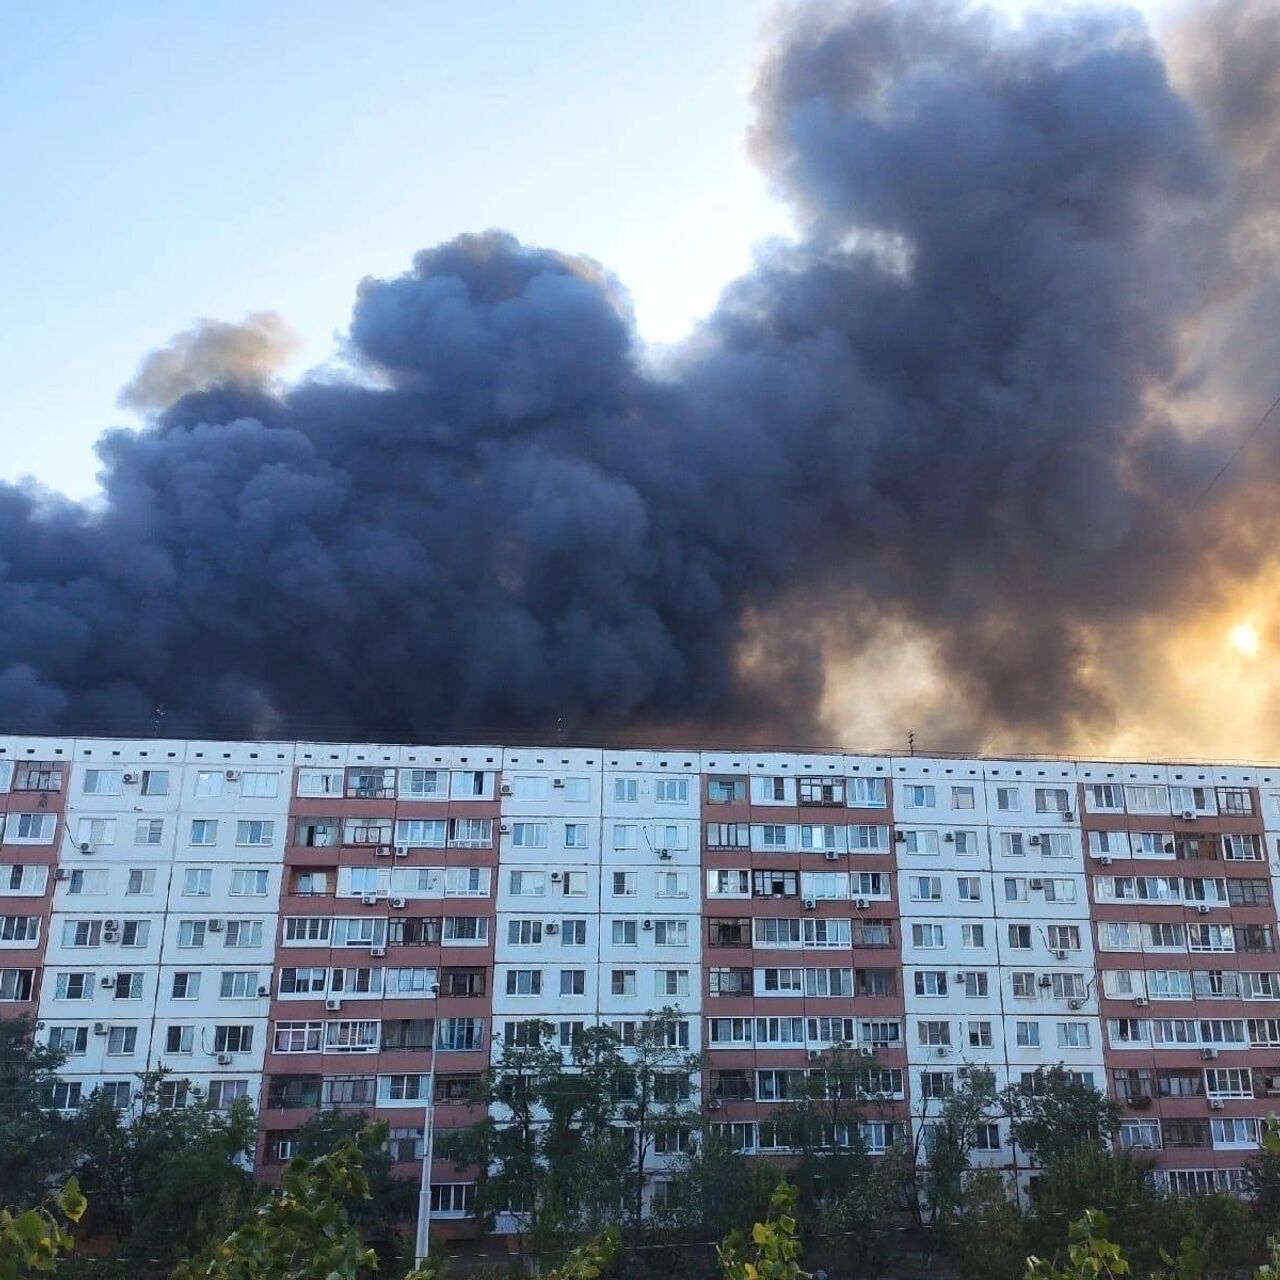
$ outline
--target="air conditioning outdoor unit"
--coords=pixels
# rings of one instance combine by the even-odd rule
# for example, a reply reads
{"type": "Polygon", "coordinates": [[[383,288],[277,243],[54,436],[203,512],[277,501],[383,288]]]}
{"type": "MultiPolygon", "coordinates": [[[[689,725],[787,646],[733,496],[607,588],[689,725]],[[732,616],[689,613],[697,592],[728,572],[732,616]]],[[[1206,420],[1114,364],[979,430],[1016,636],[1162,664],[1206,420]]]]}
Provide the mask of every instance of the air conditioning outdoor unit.
{"type": "Polygon", "coordinates": [[[559,883],[562,881],[563,877],[562,873],[557,871],[553,871],[550,876],[550,881],[553,883],[559,883]]]}
{"type": "Polygon", "coordinates": [[[1068,957],[1068,952],[1064,949],[1057,949],[1053,953],[1056,960],[1065,961],[1068,957]]]}
{"type": "Polygon", "coordinates": [[[805,910],[816,910],[817,902],[815,898],[810,897],[803,899],[803,906],[805,910]]]}
{"type": "Polygon", "coordinates": [[[642,928],[645,930],[652,930],[654,926],[652,919],[646,919],[642,921],[642,928]]]}
{"type": "Polygon", "coordinates": [[[367,906],[371,906],[376,905],[377,901],[376,895],[372,894],[363,894],[360,900],[362,905],[367,906]]]}
{"type": "Polygon", "coordinates": [[[1073,811],[1067,810],[1062,813],[1062,818],[1064,822],[1070,822],[1074,821],[1075,816],[1073,811]]]}
{"type": "Polygon", "coordinates": [[[949,1047],[944,1045],[941,1045],[936,1047],[936,1057],[948,1057],[951,1051],[949,1047]]]}
{"type": "Polygon", "coordinates": [[[511,830],[511,825],[507,823],[500,823],[498,829],[501,834],[510,834],[511,830]]]}
{"type": "Polygon", "coordinates": [[[507,783],[500,784],[499,794],[505,796],[509,796],[513,793],[511,785],[507,783]]]}
{"type": "Polygon", "coordinates": [[[950,843],[954,843],[956,838],[954,832],[949,831],[944,834],[944,842],[950,843]]]}
{"type": "Polygon", "coordinates": [[[386,954],[386,950],[385,946],[379,945],[372,945],[369,952],[371,957],[384,957],[386,954]]]}
{"type": "Polygon", "coordinates": [[[1106,866],[1110,866],[1114,860],[1110,855],[1100,854],[1096,856],[1096,861],[1101,865],[1106,866]]]}
{"type": "Polygon", "coordinates": [[[1145,996],[1138,995],[1140,996],[1135,996],[1133,1002],[1136,1007],[1145,1007],[1149,1005],[1149,999],[1145,996]]]}
{"type": "Polygon", "coordinates": [[[558,777],[553,779],[553,788],[562,789],[566,786],[565,778],[558,777]]]}
{"type": "Polygon", "coordinates": [[[657,857],[661,860],[672,860],[673,854],[669,849],[663,848],[657,849],[657,857]]]}
{"type": "Polygon", "coordinates": [[[66,881],[70,879],[71,874],[69,870],[65,868],[60,867],[55,869],[54,874],[55,881],[66,881]]]}
{"type": "Polygon", "coordinates": [[[1039,846],[1042,842],[1042,837],[1038,834],[1031,834],[1028,838],[1028,844],[1035,846],[1039,846]]]}
{"type": "Polygon", "coordinates": [[[134,772],[125,772],[122,777],[122,781],[126,784],[135,784],[139,782],[139,775],[134,772]]]}
{"type": "Polygon", "coordinates": [[[381,845],[374,848],[374,855],[377,857],[388,857],[392,856],[392,848],[389,846],[381,845]]]}
{"type": "Polygon", "coordinates": [[[1038,986],[1041,988],[1052,988],[1052,978],[1048,975],[1042,975],[1038,980],[1038,986]]]}
{"type": "Polygon", "coordinates": [[[1196,908],[1198,914],[1209,914],[1210,910],[1210,906],[1205,903],[1199,903],[1196,908]]]}
{"type": "Polygon", "coordinates": [[[1077,998],[1073,998],[1068,1001],[1068,1007],[1070,1010],[1077,1011],[1083,1008],[1083,1001],[1077,998]]]}
{"type": "Polygon", "coordinates": [[[1028,880],[1028,888],[1034,890],[1042,890],[1044,886],[1044,882],[1042,878],[1032,878],[1028,880]]]}
{"type": "Polygon", "coordinates": [[[342,1007],[342,1000],[337,997],[327,997],[324,1002],[324,1006],[327,1011],[339,1011],[342,1007]]]}
{"type": "Polygon", "coordinates": [[[103,940],[106,942],[116,942],[119,938],[119,931],[115,929],[104,929],[103,936],[103,940]]]}
{"type": "Polygon", "coordinates": [[[100,981],[102,987],[109,989],[114,988],[116,984],[116,980],[114,976],[108,976],[103,976],[100,981]]]}
{"type": "Polygon", "coordinates": [[[410,850],[408,845],[396,845],[394,849],[394,856],[398,858],[408,857],[410,850]]]}
{"type": "Polygon", "coordinates": [[[224,928],[224,923],[222,919],[209,919],[207,925],[208,931],[213,933],[222,932],[224,928]]]}
{"type": "Polygon", "coordinates": [[[816,1049],[809,1049],[807,1054],[809,1062],[817,1062],[821,1060],[821,1052],[816,1049]]]}
{"type": "Polygon", "coordinates": [[[1215,1110],[1220,1110],[1224,1108],[1224,1101],[1219,1098],[1211,1098],[1208,1103],[1209,1108],[1215,1110]]]}
{"type": "Polygon", "coordinates": [[[716,1098],[713,1098],[708,1100],[706,1105],[708,1110],[717,1111],[721,1109],[722,1104],[720,1100],[716,1098]]]}
{"type": "Polygon", "coordinates": [[[1212,1060],[1217,1058],[1218,1054],[1218,1050],[1213,1047],[1206,1047],[1201,1049],[1201,1057],[1205,1060],[1212,1060]]]}
{"type": "Polygon", "coordinates": [[[896,830],[894,836],[895,842],[905,842],[907,837],[907,832],[900,830],[896,830]]]}
{"type": "Polygon", "coordinates": [[[230,1066],[233,1060],[231,1053],[223,1051],[217,1054],[216,1060],[218,1065],[223,1066],[230,1066]]]}
{"type": "Polygon", "coordinates": [[[260,998],[268,997],[270,993],[269,987],[265,985],[259,985],[257,989],[257,993],[260,998]]]}
{"type": "Polygon", "coordinates": [[[544,927],[544,933],[552,935],[559,933],[559,924],[554,921],[550,921],[544,927]]]}
{"type": "Polygon", "coordinates": [[[93,846],[88,842],[80,842],[77,846],[78,850],[83,854],[93,854],[93,846]]]}
{"type": "Polygon", "coordinates": [[[119,929],[119,923],[115,918],[110,918],[103,921],[103,926],[104,930],[115,931],[119,929]]]}
{"type": "Polygon", "coordinates": [[[241,772],[230,769],[225,771],[225,780],[229,782],[234,782],[239,781],[241,777],[241,772]]]}
{"type": "Polygon", "coordinates": [[[870,906],[870,900],[864,897],[861,897],[854,899],[854,907],[858,910],[867,910],[870,906]]]}
{"type": "Polygon", "coordinates": [[[198,1099],[203,1097],[205,1092],[204,1088],[194,1084],[189,1087],[189,1092],[191,1096],[198,1099]]]}
{"type": "Polygon", "coordinates": [[[1191,821],[1196,818],[1196,814],[1194,810],[1183,810],[1180,816],[1185,821],[1191,821]]]}
{"type": "Polygon", "coordinates": [[[93,1033],[96,1035],[106,1035],[108,1032],[108,1025],[102,1022],[95,1022],[93,1025],[93,1033]]]}
{"type": "Polygon", "coordinates": [[[839,853],[834,850],[828,850],[823,853],[826,861],[837,861],[839,858],[839,853]]]}

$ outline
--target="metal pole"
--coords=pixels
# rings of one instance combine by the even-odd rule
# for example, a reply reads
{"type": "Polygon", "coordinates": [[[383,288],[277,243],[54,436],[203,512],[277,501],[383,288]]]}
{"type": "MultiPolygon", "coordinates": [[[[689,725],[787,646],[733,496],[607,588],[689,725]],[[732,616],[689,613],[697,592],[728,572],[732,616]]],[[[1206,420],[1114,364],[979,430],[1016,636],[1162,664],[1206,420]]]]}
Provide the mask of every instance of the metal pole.
{"type": "Polygon", "coordinates": [[[431,1165],[433,1153],[434,1125],[434,1060],[428,1082],[428,1097],[424,1115],[424,1144],[417,1221],[415,1256],[415,1266],[421,1266],[428,1257],[431,1207],[431,1165]]]}

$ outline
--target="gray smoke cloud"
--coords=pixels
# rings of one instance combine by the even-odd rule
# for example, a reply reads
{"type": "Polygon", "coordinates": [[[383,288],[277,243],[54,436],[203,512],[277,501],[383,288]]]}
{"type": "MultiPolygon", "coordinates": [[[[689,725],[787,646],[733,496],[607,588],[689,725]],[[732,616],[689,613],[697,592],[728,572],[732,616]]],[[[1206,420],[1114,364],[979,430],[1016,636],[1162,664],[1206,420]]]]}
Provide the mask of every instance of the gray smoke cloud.
{"type": "MultiPolygon", "coordinates": [[[[1228,316],[1253,315],[1275,291],[1275,250],[1258,247],[1270,172],[1258,148],[1275,136],[1274,59],[1229,44],[1280,39],[1264,22],[1223,25],[1215,54],[1174,86],[1163,52],[1131,13],[1046,14],[1019,27],[959,4],[871,0],[790,10],[759,73],[752,152],[798,215],[800,238],[766,251],[660,377],[645,367],[622,287],[598,264],[488,231],[421,252],[404,276],[360,284],[348,338],[356,376],[273,390],[244,371],[206,325],[145,362],[129,401],[165,407],[142,432],[109,431],[100,442],[105,501],[87,508],[16,487],[0,488],[0,709],[21,729],[136,729],[163,705],[166,731],[433,734],[487,727],[578,732],[675,725],[791,740],[816,732],[833,643],[852,664],[888,624],[926,636],[954,693],[955,725],[1008,725],[1034,742],[1115,716],[1099,667],[1151,618],[1192,616],[1210,565],[1219,577],[1258,571],[1268,522],[1190,509],[1197,490],[1236,444],[1240,419],[1214,416],[1212,351],[1228,316]]],[[[1233,394],[1247,405],[1280,338],[1253,333],[1233,394]]],[[[1280,473],[1280,451],[1268,447],[1223,488],[1243,496],[1280,473]]],[[[273,346],[268,325],[246,363],[273,346]]]]}

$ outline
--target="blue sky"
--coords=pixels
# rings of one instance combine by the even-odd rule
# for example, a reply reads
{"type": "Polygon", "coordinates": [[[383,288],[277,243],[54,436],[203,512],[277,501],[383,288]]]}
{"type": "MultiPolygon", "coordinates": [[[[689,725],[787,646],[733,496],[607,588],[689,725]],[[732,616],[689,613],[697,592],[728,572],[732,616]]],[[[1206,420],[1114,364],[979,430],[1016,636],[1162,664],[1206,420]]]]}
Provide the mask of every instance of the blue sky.
{"type": "Polygon", "coordinates": [[[0,478],[27,475],[79,497],[94,488],[92,442],[105,426],[135,421],[114,402],[142,356],[200,316],[235,320],[254,310],[277,309],[303,339],[294,372],[330,356],[360,276],[403,270],[414,250],[465,231],[501,225],[525,239],[596,256],[630,287],[644,337],[670,342],[712,304],[720,286],[748,264],[752,245],[789,225],[744,153],[749,91],[768,5],[761,0],[497,3],[239,3],[59,3],[5,5],[0,15],[0,271],[0,349],[5,352],[0,478]]]}

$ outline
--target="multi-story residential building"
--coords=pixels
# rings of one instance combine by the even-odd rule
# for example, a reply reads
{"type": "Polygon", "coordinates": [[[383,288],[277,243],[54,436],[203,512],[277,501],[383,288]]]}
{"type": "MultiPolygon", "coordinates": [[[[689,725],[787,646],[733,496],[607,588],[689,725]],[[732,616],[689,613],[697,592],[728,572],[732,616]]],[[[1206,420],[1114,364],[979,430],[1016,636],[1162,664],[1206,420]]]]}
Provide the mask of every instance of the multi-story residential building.
{"type": "MultiPolygon", "coordinates": [[[[872,1059],[875,1097],[863,1111],[861,1137],[874,1153],[903,1135],[922,1142],[942,1100],[978,1067],[1002,1084],[1033,1081],[1036,1069],[1061,1064],[1121,1102],[1120,1145],[1150,1153],[1175,1190],[1232,1187],[1280,1088],[1280,971],[1275,900],[1280,881],[1280,767],[595,748],[0,738],[0,1015],[25,1015],[68,1055],[52,1105],[71,1110],[96,1088],[131,1106],[141,1073],[164,1070],[163,1102],[252,1100],[260,1115],[259,1169],[268,1178],[292,1152],[298,1127],[323,1107],[362,1109],[387,1120],[401,1174],[415,1173],[430,1134],[476,1120],[476,1083],[530,1022],[547,1022],[566,1053],[587,1026],[610,1025],[625,1045],[650,1012],[676,1010],[678,1047],[702,1056],[687,1095],[718,1133],[746,1152],[786,1155],[788,1109],[849,1056],[872,1059]]],[[[431,1164],[432,1215],[465,1224],[473,1195],[467,1174],[440,1157],[431,1164]]],[[[976,1157],[1024,1184],[1035,1173],[994,1118],[976,1157]]],[[[660,1193],[673,1150],[646,1153],[651,1195],[660,1193]]]]}

